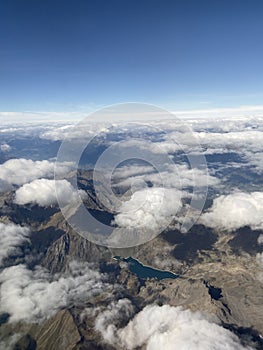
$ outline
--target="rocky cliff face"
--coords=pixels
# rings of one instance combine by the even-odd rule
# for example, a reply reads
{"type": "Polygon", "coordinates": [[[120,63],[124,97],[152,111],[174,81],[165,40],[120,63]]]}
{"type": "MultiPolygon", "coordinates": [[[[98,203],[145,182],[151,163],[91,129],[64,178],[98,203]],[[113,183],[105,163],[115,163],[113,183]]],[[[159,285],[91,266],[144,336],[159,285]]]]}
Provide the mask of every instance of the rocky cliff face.
{"type": "Polygon", "coordinates": [[[98,262],[102,260],[109,259],[111,255],[109,250],[104,247],[96,245],[90,242],[82,237],[70,228],[62,219],[58,213],[55,218],[52,218],[51,222],[46,225],[45,229],[58,227],[63,233],[60,237],[49,246],[42,261],[43,265],[50,271],[53,273],[63,271],[66,267],[69,261],[74,260],[86,261],[91,262],[98,262]]]}

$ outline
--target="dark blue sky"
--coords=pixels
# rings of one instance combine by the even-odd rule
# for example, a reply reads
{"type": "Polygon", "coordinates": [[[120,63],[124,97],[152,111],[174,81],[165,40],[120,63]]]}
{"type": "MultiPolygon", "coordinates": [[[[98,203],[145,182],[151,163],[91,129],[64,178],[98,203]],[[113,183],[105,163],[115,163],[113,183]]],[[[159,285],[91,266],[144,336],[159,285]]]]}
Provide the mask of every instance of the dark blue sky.
{"type": "Polygon", "coordinates": [[[101,1],[77,0],[5,0],[0,2],[0,111],[44,110],[71,111],[120,102],[133,101],[148,102],[172,109],[184,109],[263,104],[263,0],[183,0],[179,1],[157,0],[124,0],[120,1],[110,0],[101,1]]]}

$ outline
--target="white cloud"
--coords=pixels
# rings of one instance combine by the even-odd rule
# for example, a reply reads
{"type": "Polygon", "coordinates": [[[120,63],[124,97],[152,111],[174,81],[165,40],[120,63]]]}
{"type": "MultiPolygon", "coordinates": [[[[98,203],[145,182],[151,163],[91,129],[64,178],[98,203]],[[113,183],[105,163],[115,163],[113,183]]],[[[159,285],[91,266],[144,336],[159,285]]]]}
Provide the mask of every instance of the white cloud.
{"type": "MultiPolygon", "coordinates": [[[[6,124],[21,123],[21,120],[26,120],[31,123],[33,122],[70,121],[75,120],[77,121],[87,116],[88,113],[104,106],[86,106],[81,110],[76,112],[62,111],[58,112],[52,111],[33,111],[17,112],[7,111],[9,112],[0,111],[0,120],[1,124],[6,124]]],[[[171,113],[181,118],[202,118],[206,117],[210,119],[215,117],[218,122],[218,117],[222,118],[241,117],[262,116],[263,112],[263,106],[259,105],[249,105],[247,106],[243,106],[223,108],[191,109],[193,110],[179,110],[171,111],[171,113]]],[[[111,113],[114,115],[101,114],[101,120],[105,121],[115,117],[114,121],[119,121],[123,120],[123,112],[120,117],[117,113],[111,113]]],[[[148,113],[139,113],[136,119],[143,121],[151,119],[154,116],[148,113]]],[[[133,112],[125,118],[127,120],[134,121],[134,112],[133,112]]],[[[154,119],[161,119],[158,113],[154,119]]],[[[117,108],[116,112],[118,112],[117,108]]]]}
{"type": "Polygon", "coordinates": [[[256,117],[256,116],[261,117],[263,113],[263,106],[261,105],[249,105],[247,106],[232,107],[220,108],[216,108],[193,110],[183,110],[173,111],[174,114],[179,117],[198,118],[203,118],[205,117],[210,119],[211,117],[216,119],[218,123],[218,117],[223,118],[244,117],[249,117],[253,116],[256,117]]]}
{"type": "Polygon", "coordinates": [[[154,172],[154,168],[152,166],[144,165],[132,165],[130,166],[126,165],[115,169],[113,174],[113,178],[116,180],[124,179],[140,175],[149,173],[154,172]]]}
{"type": "Polygon", "coordinates": [[[91,140],[94,136],[102,135],[104,133],[108,133],[111,125],[110,123],[100,123],[89,120],[85,120],[79,125],[70,124],[57,127],[51,127],[40,134],[41,138],[50,140],[55,141],[64,140],[66,137],[70,140],[75,139],[80,140],[84,138],[87,142],[91,140]]]}
{"type": "Polygon", "coordinates": [[[61,275],[52,276],[40,266],[33,270],[28,270],[25,265],[19,265],[6,268],[0,274],[0,311],[5,312],[10,314],[9,322],[17,322],[21,321],[30,322],[40,322],[52,316],[60,309],[82,300],[83,302],[91,297],[103,292],[107,292],[109,285],[106,283],[104,274],[103,276],[89,264],[83,263],[72,262],[67,272],[61,275]]]}
{"type": "MultiPolygon", "coordinates": [[[[249,162],[249,164],[253,166],[255,171],[261,173],[262,173],[263,169],[263,152],[255,152],[257,153],[251,152],[246,152],[245,157],[244,157],[247,162],[249,162]]],[[[263,147],[260,149],[263,150],[263,147]]],[[[263,138],[263,135],[262,136],[263,138]]]]}
{"type": "Polygon", "coordinates": [[[0,150],[3,152],[9,152],[11,150],[11,146],[6,143],[0,145],[0,150]]]}
{"type": "Polygon", "coordinates": [[[222,147],[238,151],[236,152],[241,152],[249,150],[256,152],[257,151],[262,150],[263,144],[263,135],[262,131],[254,130],[244,130],[240,131],[232,131],[224,133],[207,132],[207,131],[197,133],[202,145],[208,147],[222,147]]]}
{"type": "Polygon", "coordinates": [[[10,254],[15,252],[18,248],[20,246],[24,243],[29,241],[30,230],[28,228],[17,225],[10,223],[8,224],[0,223],[0,266],[2,263],[3,259],[9,256],[10,254]]]}
{"type": "Polygon", "coordinates": [[[43,131],[45,132],[40,133],[40,136],[41,138],[50,140],[55,141],[63,140],[73,129],[74,131],[74,125],[68,124],[70,125],[65,125],[56,127],[52,127],[47,130],[43,131]]]}
{"type": "Polygon", "coordinates": [[[245,226],[249,226],[253,229],[263,229],[263,192],[254,192],[250,193],[238,192],[234,193],[220,196],[214,200],[212,207],[205,213],[201,216],[200,221],[205,225],[214,228],[232,231],[241,227],[245,226]]]}
{"type": "Polygon", "coordinates": [[[95,326],[95,330],[101,332],[103,335],[104,340],[108,343],[112,343],[117,329],[116,324],[120,323],[124,320],[130,319],[134,313],[134,308],[130,300],[125,298],[126,299],[120,299],[116,301],[111,302],[104,311],[98,310],[100,314],[96,317],[95,326]]]}
{"type": "Polygon", "coordinates": [[[37,204],[40,206],[48,206],[57,204],[57,196],[60,198],[61,204],[65,205],[69,203],[77,200],[79,194],[84,196],[86,192],[82,191],[77,192],[70,183],[66,180],[57,180],[41,179],[37,179],[30,183],[24,185],[17,190],[16,190],[14,202],[19,205],[23,205],[31,203],[37,204]]]}
{"type": "MultiPolygon", "coordinates": [[[[54,169],[55,163],[47,160],[39,161],[32,161],[34,160],[19,158],[21,159],[11,159],[0,165],[0,179],[8,184],[18,185],[22,185],[29,182],[39,178],[47,177],[49,178],[54,176],[54,169]]],[[[56,164],[57,174],[63,174],[67,172],[72,168],[72,164],[68,162],[56,164]]]]}
{"type": "Polygon", "coordinates": [[[190,168],[185,164],[163,164],[161,171],[155,173],[153,167],[137,166],[126,166],[122,168],[119,168],[117,172],[113,174],[114,186],[117,187],[127,187],[132,185],[136,180],[139,185],[139,181],[144,182],[150,182],[154,185],[159,187],[163,186],[166,188],[171,188],[184,189],[188,187],[200,187],[215,186],[219,185],[220,181],[215,177],[210,175],[206,169],[190,168]]]}
{"type": "Polygon", "coordinates": [[[263,234],[259,235],[259,236],[257,241],[259,245],[263,244],[263,234]]]}
{"type": "Polygon", "coordinates": [[[223,124],[227,130],[229,127],[229,131],[218,130],[218,126],[215,130],[213,125],[211,130],[209,127],[210,120],[207,120],[207,125],[202,128],[200,124],[197,124],[196,129],[198,129],[190,133],[184,133],[172,130],[165,135],[165,140],[161,142],[155,143],[154,150],[157,153],[172,153],[178,150],[180,145],[185,154],[205,154],[207,155],[216,153],[221,154],[230,152],[237,153],[253,166],[258,166],[262,171],[262,164],[261,166],[257,163],[262,162],[262,157],[261,153],[263,148],[263,130],[259,129],[253,129],[251,126],[243,125],[243,129],[236,129],[230,125],[232,123],[223,123],[223,124]],[[254,157],[255,153],[258,160],[254,157]]]}
{"type": "Polygon", "coordinates": [[[96,324],[97,328],[103,335],[105,342],[109,343],[117,348],[130,350],[140,348],[144,345],[146,350],[157,350],[161,349],[170,350],[186,350],[190,349],[201,350],[247,350],[252,348],[242,346],[238,337],[218,324],[220,322],[214,317],[206,315],[199,312],[192,312],[189,310],[184,310],[180,307],[148,305],[130,321],[126,327],[117,329],[114,325],[115,321],[115,314],[111,320],[108,313],[103,321],[103,314],[98,317],[96,324]]]}
{"type": "Polygon", "coordinates": [[[8,337],[6,339],[0,340],[0,349],[12,350],[15,349],[15,346],[17,342],[23,335],[22,333],[16,333],[12,335],[8,335],[8,337]]]}
{"type": "Polygon", "coordinates": [[[163,122],[153,122],[151,126],[154,126],[162,132],[162,140],[155,143],[154,148],[155,152],[160,153],[163,147],[163,152],[170,151],[175,151],[186,147],[203,145],[220,148],[220,146],[237,148],[235,144],[242,145],[242,142],[251,147],[256,147],[263,144],[262,138],[263,124],[263,118],[253,118],[249,117],[243,118],[234,118],[229,117],[223,119],[219,122],[217,118],[207,118],[187,120],[167,120],[163,122]]]}
{"type": "Polygon", "coordinates": [[[174,152],[182,148],[186,154],[219,154],[231,152],[239,154],[240,156],[258,171],[262,172],[263,166],[262,158],[263,142],[263,117],[250,117],[242,118],[230,117],[221,119],[219,124],[218,119],[205,117],[201,119],[185,120],[185,125],[192,127],[192,131],[180,130],[180,125],[171,121],[166,121],[166,126],[161,123],[157,124],[161,129],[166,130],[162,141],[159,141],[154,144],[153,151],[159,153],[174,152]]]}
{"type": "Polygon", "coordinates": [[[115,222],[119,227],[140,229],[149,228],[152,230],[158,229],[168,225],[177,213],[182,207],[181,197],[182,193],[179,191],[173,189],[157,188],[149,188],[137,191],[131,195],[131,198],[125,202],[123,202],[119,209],[119,213],[115,217],[115,222]]]}

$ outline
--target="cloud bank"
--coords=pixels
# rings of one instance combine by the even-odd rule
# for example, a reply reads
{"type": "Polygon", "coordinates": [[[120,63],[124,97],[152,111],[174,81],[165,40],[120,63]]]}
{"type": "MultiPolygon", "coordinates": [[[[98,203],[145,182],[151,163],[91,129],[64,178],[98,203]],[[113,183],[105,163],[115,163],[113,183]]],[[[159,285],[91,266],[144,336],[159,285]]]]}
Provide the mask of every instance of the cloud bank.
{"type": "Polygon", "coordinates": [[[25,265],[19,265],[6,268],[0,274],[0,312],[5,312],[10,314],[9,323],[23,321],[31,323],[34,322],[40,322],[51,317],[60,309],[74,303],[75,305],[80,301],[85,302],[91,297],[106,291],[109,286],[105,280],[105,276],[101,274],[93,268],[91,264],[83,263],[71,262],[69,269],[65,274],[52,276],[40,266],[36,267],[33,271],[27,269],[25,265]]]}
{"type": "MultiPolygon", "coordinates": [[[[39,161],[35,161],[28,159],[21,158],[19,159],[11,159],[0,165],[0,181],[7,184],[12,185],[19,185],[19,186],[39,178],[49,178],[54,176],[54,167],[55,163],[47,160],[39,161]]],[[[68,162],[56,164],[58,174],[64,174],[71,170],[72,164],[68,162]]]]}
{"type": "Polygon", "coordinates": [[[57,196],[59,197],[63,205],[65,205],[69,203],[77,200],[79,193],[84,196],[86,192],[82,191],[77,192],[70,183],[66,180],[57,180],[41,179],[37,179],[30,183],[26,184],[21,187],[16,191],[14,203],[21,205],[30,204],[30,203],[45,207],[57,204],[57,196]]]}
{"type": "Polygon", "coordinates": [[[201,216],[200,221],[205,225],[217,229],[232,231],[244,226],[249,226],[253,229],[263,229],[263,192],[253,192],[251,193],[238,192],[227,195],[220,196],[214,200],[212,207],[205,213],[201,216]]]}
{"type": "Polygon", "coordinates": [[[220,181],[216,177],[212,176],[204,169],[193,168],[189,168],[186,164],[163,164],[162,171],[157,172],[153,171],[153,167],[135,166],[127,166],[120,168],[113,174],[114,186],[117,187],[126,187],[131,186],[134,181],[149,182],[156,186],[165,186],[166,188],[170,188],[185,189],[189,187],[198,187],[215,186],[219,185],[220,181]]]}
{"type": "Polygon", "coordinates": [[[173,189],[157,188],[149,188],[137,191],[131,195],[130,199],[122,204],[117,215],[115,217],[115,224],[120,227],[142,229],[147,228],[158,229],[169,224],[173,218],[182,207],[181,197],[182,193],[179,191],[173,189]]]}
{"type": "Polygon", "coordinates": [[[22,244],[26,242],[30,242],[29,238],[30,234],[30,230],[28,228],[13,224],[12,223],[8,224],[0,223],[0,265],[1,265],[4,259],[7,258],[10,254],[15,252],[22,244]]]}
{"type": "Polygon", "coordinates": [[[95,323],[95,330],[102,333],[104,341],[108,343],[113,344],[117,329],[116,325],[120,324],[124,321],[131,318],[134,314],[134,307],[129,299],[124,298],[117,301],[113,301],[107,306],[106,310],[101,311],[101,309],[97,310],[99,312],[96,318],[95,323]]]}
{"type": "MultiPolygon", "coordinates": [[[[105,341],[118,348],[130,350],[140,348],[144,345],[147,350],[157,350],[161,349],[170,350],[187,350],[191,349],[200,350],[252,350],[252,348],[242,346],[237,336],[224,328],[218,324],[218,320],[214,317],[202,314],[199,312],[192,312],[189,310],[184,310],[180,307],[174,307],[167,305],[162,306],[152,305],[148,305],[131,320],[125,328],[118,328],[114,325],[116,316],[114,312],[111,311],[112,318],[109,312],[99,315],[96,322],[96,329],[100,331],[105,341]]],[[[126,302],[123,306],[124,310],[130,310],[126,302]]]]}

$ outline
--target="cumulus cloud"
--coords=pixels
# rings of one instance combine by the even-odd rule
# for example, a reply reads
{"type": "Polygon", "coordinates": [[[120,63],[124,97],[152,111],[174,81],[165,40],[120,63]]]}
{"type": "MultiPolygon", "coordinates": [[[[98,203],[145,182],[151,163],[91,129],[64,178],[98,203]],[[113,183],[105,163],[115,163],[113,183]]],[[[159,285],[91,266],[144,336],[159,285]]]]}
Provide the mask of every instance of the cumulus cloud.
{"type": "Polygon", "coordinates": [[[144,346],[148,350],[162,349],[171,350],[186,350],[190,349],[203,350],[247,350],[252,348],[242,346],[236,335],[220,326],[218,320],[214,317],[203,314],[199,312],[192,312],[189,310],[184,310],[180,307],[149,305],[140,312],[123,328],[118,328],[114,325],[115,317],[114,313],[110,323],[109,314],[106,314],[103,323],[103,314],[97,318],[96,327],[103,335],[105,342],[109,343],[117,348],[131,350],[144,346]]]}
{"type": "Polygon", "coordinates": [[[0,150],[3,152],[9,152],[11,150],[11,146],[6,143],[0,145],[0,150]]]}
{"type": "Polygon", "coordinates": [[[131,195],[131,198],[125,202],[123,202],[119,209],[119,213],[115,217],[115,224],[120,227],[142,229],[147,228],[158,229],[169,224],[173,218],[182,207],[181,197],[182,193],[180,191],[162,188],[148,188],[137,191],[131,195]]]}
{"type": "Polygon", "coordinates": [[[232,231],[241,227],[245,226],[249,226],[253,229],[263,229],[263,192],[254,192],[250,193],[238,192],[234,193],[220,196],[214,200],[212,207],[205,213],[201,216],[200,221],[205,225],[214,228],[232,231]]]}
{"type": "Polygon", "coordinates": [[[106,277],[93,268],[93,266],[87,263],[83,263],[71,262],[68,271],[61,275],[58,274],[54,276],[50,275],[46,270],[39,266],[32,271],[27,269],[25,265],[19,265],[6,268],[0,274],[0,312],[5,312],[10,314],[9,322],[17,322],[21,321],[30,322],[40,322],[54,315],[61,308],[75,304],[79,301],[83,302],[89,298],[102,292],[106,292],[109,286],[106,281],[106,277]]]}
{"type": "MultiPolygon", "coordinates": [[[[21,158],[19,159],[11,159],[0,165],[0,179],[8,184],[18,185],[22,185],[36,179],[45,177],[49,178],[54,176],[54,167],[55,163],[47,160],[39,161],[35,161],[28,159],[21,158]]],[[[68,162],[56,164],[57,170],[57,174],[64,174],[68,172],[72,168],[72,164],[68,162]]]]}
{"type": "Polygon", "coordinates": [[[101,311],[99,308],[99,313],[96,318],[95,325],[95,330],[103,333],[104,340],[108,343],[112,343],[116,333],[117,329],[117,325],[124,321],[131,318],[134,314],[134,307],[129,299],[124,298],[117,301],[113,301],[107,306],[106,310],[101,311]]]}
{"type": "Polygon", "coordinates": [[[36,204],[40,206],[48,206],[57,204],[57,196],[59,197],[62,204],[65,205],[71,202],[76,201],[79,194],[85,197],[85,192],[81,190],[82,191],[77,192],[70,183],[66,180],[61,180],[37,179],[30,183],[26,184],[19,188],[16,192],[14,201],[16,204],[23,205],[31,203],[36,204]]]}
{"type": "Polygon", "coordinates": [[[4,259],[10,255],[10,254],[15,252],[23,243],[28,242],[29,242],[30,231],[28,228],[17,225],[10,223],[6,224],[2,223],[0,223],[0,265],[2,264],[3,260],[4,259]]]}

